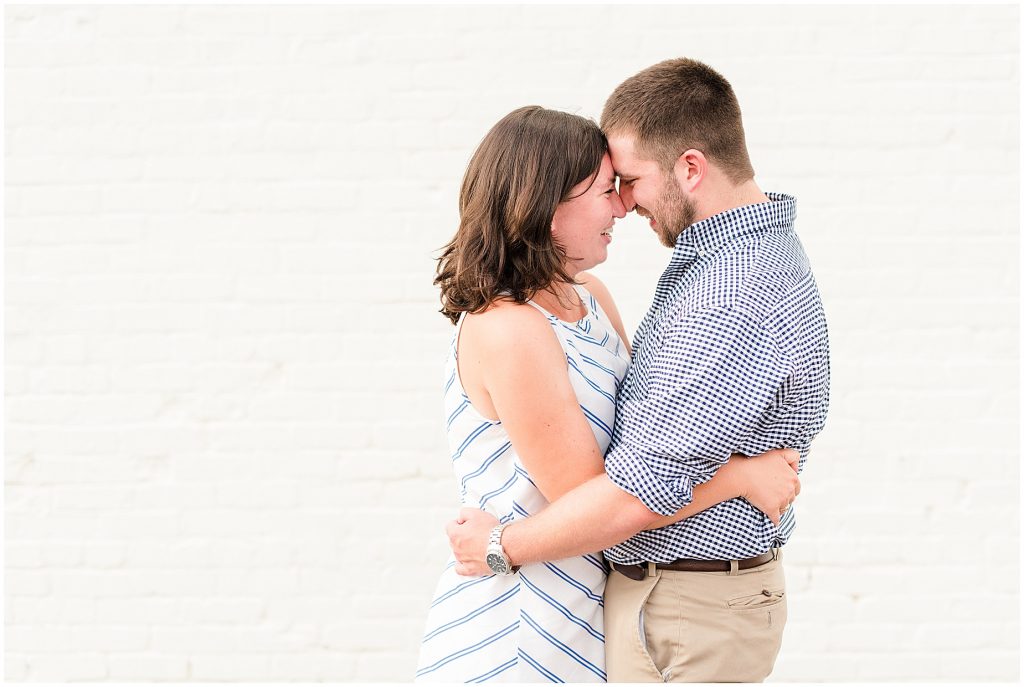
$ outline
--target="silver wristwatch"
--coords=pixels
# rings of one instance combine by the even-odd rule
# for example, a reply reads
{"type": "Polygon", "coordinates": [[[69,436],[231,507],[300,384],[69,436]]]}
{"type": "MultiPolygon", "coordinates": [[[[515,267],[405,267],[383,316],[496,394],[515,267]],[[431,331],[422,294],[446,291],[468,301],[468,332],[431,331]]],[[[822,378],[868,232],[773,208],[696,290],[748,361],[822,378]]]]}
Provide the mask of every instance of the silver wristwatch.
{"type": "Polygon", "coordinates": [[[502,531],[511,523],[505,523],[499,525],[492,529],[488,546],[486,552],[486,562],[492,572],[497,575],[511,575],[518,571],[520,566],[512,566],[510,560],[503,550],[500,540],[501,540],[502,531]]]}

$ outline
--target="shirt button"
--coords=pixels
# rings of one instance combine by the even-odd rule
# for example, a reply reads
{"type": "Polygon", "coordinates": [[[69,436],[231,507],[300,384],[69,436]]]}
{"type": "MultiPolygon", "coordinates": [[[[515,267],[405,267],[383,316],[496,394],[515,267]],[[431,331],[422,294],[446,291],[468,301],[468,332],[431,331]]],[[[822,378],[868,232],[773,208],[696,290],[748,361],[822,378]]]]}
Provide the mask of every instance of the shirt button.
{"type": "Polygon", "coordinates": [[[702,257],[706,255],[706,251],[702,250],[698,250],[698,255],[702,257]]]}

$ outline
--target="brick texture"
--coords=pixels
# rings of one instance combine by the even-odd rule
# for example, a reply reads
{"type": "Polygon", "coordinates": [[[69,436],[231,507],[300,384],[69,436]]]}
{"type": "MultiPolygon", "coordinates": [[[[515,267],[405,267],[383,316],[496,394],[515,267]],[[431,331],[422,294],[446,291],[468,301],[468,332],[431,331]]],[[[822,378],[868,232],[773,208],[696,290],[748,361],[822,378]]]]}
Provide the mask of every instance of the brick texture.
{"type": "MultiPolygon", "coordinates": [[[[685,55],[706,60],[730,78],[743,105],[750,149],[761,187],[798,196],[797,228],[813,261],[828,313],[833,353],[832,410],[804,474],[798,529],[786,551],[792,615],[773,681],[1013,681],[1019,678],[1019,358],[1019,9],[1013,5],[794,6],[224,6],[7,6],[5,8],[5,677],[17,681],[405,681],[411,678],[426,608],[447,552],[441,527],[458,506],[441,421],[441,372],[451,327],[436,311],[432,258],[456,227],[458,187],[471,151],[490,126],[514,107],[534,103],[597,117],[605,96],[627,76],[663,58],[685,55]]],[[[638,218],[621,220],[608,262],[596,270],[612,288],[629,330],[640,321],[667,255],[638,218]]]]}

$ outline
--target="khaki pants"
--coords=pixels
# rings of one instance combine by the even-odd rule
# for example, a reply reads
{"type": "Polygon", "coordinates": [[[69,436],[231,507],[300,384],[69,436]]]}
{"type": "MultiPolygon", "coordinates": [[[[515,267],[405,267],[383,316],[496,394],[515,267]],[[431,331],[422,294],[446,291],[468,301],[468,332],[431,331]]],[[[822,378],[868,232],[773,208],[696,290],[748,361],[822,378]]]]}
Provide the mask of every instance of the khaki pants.
{"type": "Polygon", "coordinates": [[[782,633],[787,617],[784,575],[780,559],[754,568],[733,572],[681,572],[660,570],[638,582],[612,570],[605,591],[605,623],[608,682],[761,682],[770,674],[781,645],[782,633]]]}

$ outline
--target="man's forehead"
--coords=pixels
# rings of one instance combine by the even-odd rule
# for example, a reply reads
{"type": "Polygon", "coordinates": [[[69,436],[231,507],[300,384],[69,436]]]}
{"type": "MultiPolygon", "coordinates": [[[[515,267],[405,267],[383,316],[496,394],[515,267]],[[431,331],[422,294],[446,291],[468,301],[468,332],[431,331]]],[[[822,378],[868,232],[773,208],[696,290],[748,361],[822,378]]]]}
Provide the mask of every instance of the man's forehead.
{"type": "Polygon", "coordinates": [[[626,134],[618,133],[620,134],[614,134],[608,137],[609,149],[613,157],[617,155],[634,155],[635,141],[633,136],[626,134]]]}
{"type": "Polygon", "coordinates": [[[635,154],[634,141],[633,137],[626,134],[617,134],[608,137],[609,151],[612,163],[616,174],[620,176],[630,176],[636,173],[635,166],[638,161],[635,154]]]}

